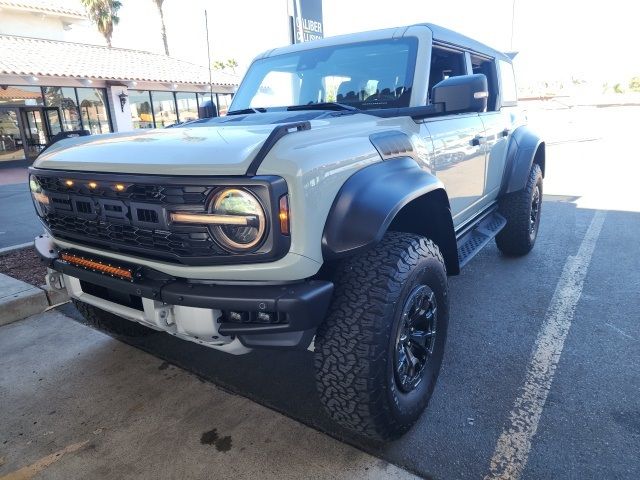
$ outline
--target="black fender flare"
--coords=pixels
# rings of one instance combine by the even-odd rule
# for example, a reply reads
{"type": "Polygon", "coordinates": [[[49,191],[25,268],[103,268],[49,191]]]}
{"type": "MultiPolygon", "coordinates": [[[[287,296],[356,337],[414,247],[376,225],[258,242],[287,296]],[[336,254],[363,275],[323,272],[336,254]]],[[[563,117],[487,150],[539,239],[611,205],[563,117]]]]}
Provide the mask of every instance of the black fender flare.
{"type": "Polygon", "coordinates": [[[501,191],[501,194],[512,193],[520,190],[525,187],[528,176],[534,161],[539,162],[544,176],[545,164],[545,144],[539,136],[526,126],[520,126],[512,133],[507,150],[506,160],[504,174],[501,191]]]}
{"type": "Polygon", "coordinates": [[[392,224],[400,225],[402,230],[427,236],[438,245],[444,257],[448,273],[452,275],[459,273],[456,238],[448,199],[442,183],[435,175],[423,169],[411,157],[401,157],[368,166],[349,177],[338,192],[325,223],[322,240],[323,258],[328,261],[346,257],[375,246],[392,224]]]}

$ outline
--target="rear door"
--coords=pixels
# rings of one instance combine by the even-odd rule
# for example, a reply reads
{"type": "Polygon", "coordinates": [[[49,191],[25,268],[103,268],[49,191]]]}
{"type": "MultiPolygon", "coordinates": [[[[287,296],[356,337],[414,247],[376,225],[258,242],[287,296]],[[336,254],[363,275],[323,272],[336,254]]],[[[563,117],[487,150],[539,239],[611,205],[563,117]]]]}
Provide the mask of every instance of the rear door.
{"type": "Polygon", "coordinates": [[[483,74],[487,77],[489,92],[487,111],[479,114],[485,131],[486,149],[486,168],[483,206],[494,200],[498,195],[502,180],[505,165],[508,139],[510,133],[511,117],[507,111],[500,108],[498,72],[495,59],[484,57],[474,53],[467,56],[468,65],[474,74],[483,74]]]}

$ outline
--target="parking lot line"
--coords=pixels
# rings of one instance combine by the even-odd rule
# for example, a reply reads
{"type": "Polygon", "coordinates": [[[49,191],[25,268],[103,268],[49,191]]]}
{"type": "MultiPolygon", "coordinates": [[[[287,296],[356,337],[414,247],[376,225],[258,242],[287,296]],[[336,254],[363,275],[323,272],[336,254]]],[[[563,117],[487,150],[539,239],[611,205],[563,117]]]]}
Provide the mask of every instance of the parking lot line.
{"type": "Polygon", "coordinates": [[[586,275],[606,214],[602,211],[596,211],[593,217],[576,255],[568,257],[550,303],[545,320],[536,340],[532,356],[526,374],[524,383],[509,415],[508,422],[498,440],[490,465],[490,472],[484,479],[510,479],[519,478],[527,462],[532,440],[536,433],[538,425],[573,318],[577,304],[580,298],[586,275]]]}

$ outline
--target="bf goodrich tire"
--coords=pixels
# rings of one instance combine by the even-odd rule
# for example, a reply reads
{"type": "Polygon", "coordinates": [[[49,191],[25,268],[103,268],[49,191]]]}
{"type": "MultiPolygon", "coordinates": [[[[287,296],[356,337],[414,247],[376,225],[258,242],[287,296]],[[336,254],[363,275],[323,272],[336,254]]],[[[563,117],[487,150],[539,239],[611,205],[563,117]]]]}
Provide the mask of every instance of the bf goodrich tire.
{"type": "Polygon", "coordinates": [[[507,219],[507,224],[496,237],[496,242],[499,249],[504,253],[511,256],[521,256],[526,254],[533,248],[538,234],[542,203],[543,191],[543,177],[539,165],[533,163],[525,188],[519,191],[506,195],[499,200],[499,211],[507,219]]]}
{"type": "Polygon", "coordinates": [[[156,331],[146,327],[136,322],[130,321],[80,301],[74,299],[73,302],[75,307],[81,314],[87,323],[100,330],[124,337],[142,337],[153,333],[156,331]]]}
{"type": "Polygon", "coordinates": [[[442,255],[434,242],[417,235],[389,231],[377,247],[345,261],[336,271],[334,297],[328,316],[318,330],[315,341],[316,381],[322,403],[331,418],[343,426],[365,436],[383,440],[397,438],[412,426],[427,405],[437,380],[443,356],[448,322],[448,288],[446,271],[442,255]]]}

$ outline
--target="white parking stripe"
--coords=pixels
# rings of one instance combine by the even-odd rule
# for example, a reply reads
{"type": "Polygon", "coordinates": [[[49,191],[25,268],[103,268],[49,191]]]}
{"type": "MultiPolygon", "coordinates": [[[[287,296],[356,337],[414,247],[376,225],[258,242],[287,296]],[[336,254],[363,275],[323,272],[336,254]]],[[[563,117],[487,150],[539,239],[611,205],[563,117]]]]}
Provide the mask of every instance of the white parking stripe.
{"type": "Polygon", "coordinates": [[[524,384],[509,416],[508,423],[499,438],[490,465],[490,472],[484,479],[515,479],[519,478],[527,462],[532,440],[535,434],[553,379],[583,286],[589,264],[605,218],[605,212],[596,211],[576,255],[567,259],[547,312],[546,318],[536,340],[532,357],[526,373],[524,384]]]}

